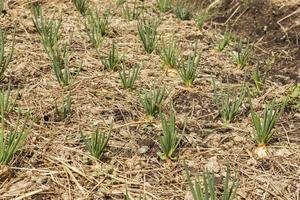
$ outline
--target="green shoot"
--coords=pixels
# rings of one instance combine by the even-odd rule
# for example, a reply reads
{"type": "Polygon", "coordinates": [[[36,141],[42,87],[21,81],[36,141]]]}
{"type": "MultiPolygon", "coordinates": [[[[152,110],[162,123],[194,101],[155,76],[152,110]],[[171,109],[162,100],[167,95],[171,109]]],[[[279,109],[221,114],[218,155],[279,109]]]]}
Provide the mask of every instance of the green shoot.
{"type": "Polygon", "coordinates": [[[244,99],[247,93],[247,91],[244,86],[238,96],[228,92],[227,94],[221,93],[223,94],[219,95],[216,92],[215,84],[213,81],[214,87],[214,100],[217,106],[219,113],[223,119],[225,125],[226,125],[232,122],[232,120],[236,117],[239,112],[239,110],[242,105],[244,99]]]}
{"type": "Polygon", "coordinates": [[[176,68],[178,58],[179,54],[178,46],[176,42],[175,44],[173,37],[170,41],[169,39],[167,46],[166,44],[163,40],[162,43],[162,45],[159,51],[160,58],[163,60],[163,68],[167,67],[168,68],[176,68]]]}
{"type": "Polygon", "coordinates": [[[34,16],[32,19],[34,25],[38,32],[40,36],[45,50],[47,54],[51,57],[51,52],[56,45],[57,47],[57,44],[59,40],[59,30],[61,26],[62,21],[61,17],[59,21],[52,19],[48,20],[44,19],[41,7],[39,4],[34,4],[33,8],[33,12],[34,16]]]}
{"type": "MultiPolygon", "coordinates": [[[[25,120],[23,126],[22,125],[19,129],[20,123],[20,108],[18,111],[18,115],[15,127],[11,129],[7,134],[4,128],[5,126],[4,120],[5,121],[4,117],[1,117],[1,121],[0,140],[0,164],[3,165],[8,165],[12,159],[17,150],[21,148],[30,130],[30,127],[28,127],[29,111],[26,115],[25,120]]],[[[3,96],[0,96],[1,112],[1,116],[4,116],[4,107],[3,102],[4,104],[3,96]]]]}
{"type": "Polygon", "coordinates": [[[81,129],[80,131],[81,137],[82,137],[87,148],[91,155],[100,160],[103,155],[105,149],[108,143],[110,136],[112,128],[112,123],[111,125],[108,134],[100,133],[99,129],[99,125],[97,125],[95,130],[94,131],[91,135],[91,138],[86,138],[83,133],[81,129]]]}
{"type": "Polygon", "coordinates": [[[4,31],[0,29],[0,81],[4,79],[4,74],[9,65],[12,60],[14,51],[15,41],[15,28],[14,31],[13,36],[13,40],[12,47],[11,47],[9,52],[6,55],[5,50],[6,38],[5,33],[4,31]]]}
{"type": "Polygon", "coordinates": [[[153,20],[146,21],[144,20],[140,20],[138,23],[138,30],[140,38],[147,53],[151,54],[154,51],[156,44],[157,29],[160,23],[160,20],[156,18],[153,20]]]}
{"type": "Polygon", "coordinates": [[[127,76],[126,74],[125,69],[126,68],[122,67],[122,70],[119,71],[119,76],[124,89],[133,89],[134,84],[137,79],[139,74],[141,70],[141,67],[137,65],[136,65],[131,72],[130,70],[127,76]]]}
{"type": "Polygon", "coordinates": [[[269,142],[273,135],[272,129],[273,129],[283,112],[286,104],[286,100],[279,106],[275,106],[275,100],[273,100],[270,104],[266,103],[265,106],[262,119],[259,117],[258,113],[254,112],[251,102],[250,103],[251,113],[252,119],[254,126],[254,130],[253,134],[256,141],[260,146],[265,146],[269,142]]]}
{"type": "Polygon", "coordinates": [[[0,0],[0,14],[3,13],[5,13],[5,9],[4,0],[0,0]]]}
{"type": "Polygon", "coordinates": [[[71,71],[70,73],[69,67],[69,63],[70,49],[68,45],[66,43],[62,49],[61,49],[57,47],[51,52],[52,67],[57,80],[61,86],[67,86],[71,84],[72,80],[71,71]]]}
{"type": "Polygon", "coordinates": [[[194,52],[193,55],[190,55],[186,63],[182,63],[180,68],[178,68],[178,72],[186,87],[190,87],[194,84],[193,83],[197,76],[197,69],[199,64],[200,56],[195,53],[197,52],[194,52]]]}
{"type": "MultiPolygon", "coordinates": [[[[215,176],[214,174],[207,171],[204,172],[202,176],[203,181],[201,185],[201,182],[199,176],[197,176],[194,182],[192,181],[187,164],[184,161],[184,165],[186,176],[187,176],[188,184],[192,194],[193,200],[216,200],[218,195],[217,194],[217,188],[215,180],[215,176]]],[[[236,175],[234,177],[232,184],[229,184],[230,174],[230,168],[228,162],[227,164],[226,175],[223,184],[223,188],[222,197],[219,199],[226,200],[233,200],[236,194],[237,186],[238,188],[238,183],[236,175]]]]}
{"type": "Polygon", "coordinates": [[[242,43],[241,39],[240,39],[237,46],[237,51],[233,51],[231,55],[232,55],[233,58],[235,63],[237,64],[239,68],[243,70],[246,66],[251,58],[253,50],[252,47],[249,42],[248,42],[246,47],[244,51],[242,48],[242,43]]]}
{"type": "Polygon", "coordinates": [[[185,7],[184,7],[181,5],[177,5],[175,10],[175,14],[178,19],[183,20],[188,20],[190,19],[190,15],[189,10],[185,7]]]}
{"type": "Polygon", "coordinates": [[[219,41],[218,45],[218,49],[220,52],[224,50],[229,43],[232,38],[232,34],[231,31],[230,31],[227,29],[226,28],[223,38],[219,41]]]}
{"type": "Polygon", "coordinates": [[[141,7],[137,5],[137,1],[135,1],[132,10],[128,5],[128,3],[124,4],[123,7],[123,13],[127,20],[131,21],[133,20],[137,20],[141,14],[142,14],[144,10],[144,6],[142,5],[141,7]]]}
{"type": "Polygon", "coordinates": [[[171,9],[172,1],[173,0],[157,0],[157,4],[160,11],[162,12],[166,12],[170,10],[171,9]]]}
{"type": "Polygon", "coordinates": [[[120,63],[120,59],[119,59],[117,50],[115,44],[112,44],[112,47],[110,51],[107,59],[101,59],[101,61],[105,68],[110,71],[114,71],[116,70],[119,63],[120,63]]]}
{"type": "Polygon", "coordinates": [[[116,0],[116,4],[118,7],[122,5],[127,1],[125,0],[116,0]]]}
{"type": "Polygon", "coordinates": [[[205,22],[211,18],[211,12],[210,14],[208,10],[200,10],[196,16],[195,18],[195,22],[198,29],[202,30],[205,22]]]}
{"type": "Polygon", "coordinates": [[[108,10],[101,16],[98,11],[92,12],[93,11],[89,12],[89,13],[87,17],[87,25],[88,29],[93,30],[93,31],[101,36],[105,36],[107,35],[109,31],[110,21],[110,11],[108,10]]]}
{"type": "Polygon", "coordinates": [[[268,79],[269,72],[271,69],[273,63],[274,65],[275,59],[273,56],[272,58],[268,58],[266,62],[265,72],[264,76],[262,76],[259,70],[259,65],[260,64],[256,63],[252,76],[255,84],[255,86],[258,92],[260,92],[265,84],[267,77],[268,79]]]}
{"type": "Polygon", "coordinates": [[[55,102],[55,113],[56,113],[58,117],[57,119],[58,121],[62,121],[69,117],[72,111],[71,107],[72,103],[72,99],[70,95],[68,95],[66,99],[63,100],[63,103],[61,107],[59,108],[57,104],[55,102]]]}
{"type": "Polygon", "coordinates": [[[0,103],[0,106],[3,106],[3,108],[0,107],[0,109],[4,109],[3,110],[4,115],[10,113],[14,108],[16,104],[16,101],[18,97],[19,93],[19,87],[16,94],[16,97],[14,99],[10,99],[12,98],[11,95],[12,90],[11,89],[11,82],[9,82],[7,91],[4,91],[0,92],[0,94],[1,98],[0,99],[4,101],[0,103]]]}
{"type": "Polygon", "coordinates": [[[89,9],[88,4],[88,0],[73,0],[73,2],[77,10],[83,15],[85,15],[89,9]]]}
{"type": "Polygon", "coordinates": [[[175,115],[174,111],[171,111],[170,116],[170,120],[168,123],[164,114],[163,113],[161,117],[162,119],[162,128],[163,134],[160,136],[159,141],[162,152],[159,152],[158,154],[162,160],[166,160],[168,161],[177,159],[177,157],[173,157],[173,154],[179,145],[183,137],[185,130],[185,126],[184,129],[182,131],[181,135],[178,135],[175,128],[175,115]]]}
{"type": "Polygon", "coordinates": [[[163,99],[164,99],[166,91],[164,86],[163,88],[159,89],[152,89],[151,91],[147,92],[144,93],[140,98],[141,103],[143,106],[150,119],[155,117],[160,113],[163,99]]]}

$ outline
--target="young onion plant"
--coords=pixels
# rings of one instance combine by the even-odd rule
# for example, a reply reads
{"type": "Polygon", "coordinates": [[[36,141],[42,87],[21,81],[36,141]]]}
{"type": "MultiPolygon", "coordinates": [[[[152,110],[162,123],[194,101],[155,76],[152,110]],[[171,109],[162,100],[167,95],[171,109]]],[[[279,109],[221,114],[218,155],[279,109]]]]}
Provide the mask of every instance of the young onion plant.
{"type": "Polygon", "coordinates": [[[157,89],[153,89],[148,92],[146,92],[142,95],[140,97],[140,101],[144,108],[149,118],[151,119],[157,116],[161,111],[162,102],[165,96],[166,92],[166,90],[164,86],[163,88],[157,89]]]}
{"type": "Polygon", "coordinates": [[[15,30],[14,28],[13,39],[12,46],[7,54],[5,51],[6,37],[6,36],[4,31],[0,29],[0,81],[4,79],[4,74],[9,65],[12,60],[14,51],[15,41],[15,30]]]}
{"type": "Polygon", "coordinates": [[[266,80],[267,79],[272,66],[273,63],[274,65],[275,60],[273,56],[272,58],[268,58],[265,65],[265,73],[266,74],[262,75],[259,69],[259,65],[260,64],[256,63],[252,76],[255,84],[256,89],[258,92],[259,93],[262,91],[265,84],[266,80]]]}
{"type": "Polygon", "coordinates": [[[175,123],[175,115],[174,111],[170,111],[170,118],[169,123],[166,119],[165,113],[164,115],[163,113],[161,117],[162,125],[162,129],[163,133],[159,138],[160,147],[162,152],[158,152],[158,154],[162,160],[170,161],[175,160],[178,158],[173,156],[173,155],[180,143],[183,137],[185,130],[185,125],[183,130],[182,131],[181,135],[178,134],[176,130],[175,123]]]}
{"type": "Polygon", "coordinates": [[[42,41],[42,43],[47,54],[51,57],[51,55],[58,43],[60,37],[59,32],[60,26],[61,28],[62,19],[60,18],[59,20],[49,19],[48,20],[44,18],[41,6],[38,4],[34,4],[33,9],[33,13],[34,15],[32,19],[34,25],[39,34],[42,41]]]}
{"type": "Polygon", "coordinates": [[[215,103],[217,106],[219,113],[223,119],[224,124],[227,125],[232,122],[234,118],[238,115],[240,108],[247,93],[247,91],[245,87],[242,88],[240,92],[239,96],[233,94],[228,92],[228,93],[217,94],[215,87],[214,85],[214,99],[215,103]]]}
{"type": "Polygon", "coordinates": [[[172,1],[174,0],[157,0],[157,4],[160,11],[162,12],[166,12],[170,10],[172,6],[172,1]]]}
{"type": "Polygon", "coordinates": [[[84,15],[88,12],[89,8],[88,4],[88,0],[73,0],[73,2],[77,10],[83,15],[84,15]]]}
{"type": "Polygon", "coordinates": [[[270,104],[266,103],[265,106],[262,118],[260,118],[258,113],[254,112],[251,102],[250,103],[251,115],[254,126],[254,129],[253,134],[255,139],[258,144],[258,146],[255,150],[255,152],[258,156],[260,158],[266,158],[268,155],[268,151],[267,146],[266,146],[272,137],[274,133],[273,131],[272,131],[278,121],[284,110],[286,104],[286,100],[284,100],[281,104],[276,106],[275,104],[275,100],[273,100],[270,104]]]}
{"type": "Polygon", "coordinates": [[[127,2],[125,5],[124,3],[123,8],[123,14],[127,20],[132,21],[132,20],[136,20],[140,17],[144,10],[144,6],[142,5],[143,6],[138,6],[137,1],[135,1],[133,7],[134,8],[130,8],[127,2]]]}
{"type": "Polygon", "coordinates": [[[248,40],[247,45],[245,49],[243,51],[243,47],[241,39],[240,39],[237,45],[237,51],[233,51],[232,54],[231,54],[234,61],[241,70],[243,70],[246,66],[250,60],[252,55],[253,49],[248,40]]]}
{"type": "Polygon", "coordinates": [[[138,31],[140,38],[147,53],[151,54],[154,51],[156,44],[157,29],[160,23],[160,20],[157,18],[150,20],[139,20],[138,23],[138,31]]]}
{"type": "Polygon", "coordinates": [[[178,19],[183,20],[188,20],[190,19],[190,15],[189,10],[185,7],[181,5],[177,5],[175,9],[175,14],[178,19]]]}
{"type": "Polygon", "coordinates": [[[202,9],[204,10],[200,10],[196,16],[195,18],[195,22],[198,29],[202,30],[205,22],[210,19],[211,15],[211,14],[208,10],[202,9]]]}
{"type": "Polygon", "coordinates": [[[87,17],[87,26],[89,29],[93,29],[96,33],[102,36],[106,36],[108,34],[110,27],[110,12],[108,9],[107,12],[106,10],[102,16],[101,16],[98,11],[90,11],[87,17]]]}
{"type": "Polygon", "coordinates": [[[92,133],[90,138],[88,138],[84,135],[82,130],[80,130],[81,137],[82,137],[87,148],[91,155],[97,159],[100,160],[104,153],[104,151],[108,143],[112,129],[112,125],[111,123],[110,128],[108,134],[102,133],[99,130],[99,125],[97,125],[95,129],[92,133]]]}
{"type": "Polygon", "coordinates": [[[115,44],[112,44],[112,47],[109,53],[108,58],[105,58],[101,59],[101,61],[105,68],[106,69],[109,71],[115,71],[120,63],[121,60],[120,59],[118,55],[117,49],[115,44]]]}
{"type": "Polygon", "coordinates": [[[228,46],[232,38],[232,34],[230,30],[226,29],[224,34],[221,40],[219,41],[218,45],[218,49],[221,53],[226,47],[227,46],[228,46]]]}
{"type": "Polygon", "coordinates": [[[1,119],[0,140],[0,165],[8,165],[17,151],[21,148],[24,142],[25,141],[30,130],[30,127],[28,126],[29,112],[27,112],[24,123],[20,128],[20,118],[21,112],[19,108],[18,113],[16,124],[16,125],[7,132],[5,129],[5,120],[3,116],[4,116],[4,101],[3,96],[0,96],[1,112],[1,119]]]}
{"type": "Polygon", "coordinates": [[[194,182],[192,181],[190,173],[187,165],[184,161],[184,165],[186,176],[187,176],[188,184],[192,194],[193,200],[215,200],[219,199],[226,200],[233,200],[236,194],[236,191],[238,187],[238,181],[236,175],[236,173],[231,183],[230,185],[230,169],[229,164],[227,164],[226,175],[223,184],[223,190],[222,194],[218,194],[217,188],[215,180],[215,176],[214,174],[207,171],[204,172],[202,176],[203,181],[200,181],[200,180],[199,176],[196,177],[194,182]],[[220,198],[217,197],[220,196],[220,198]]]}
{"type": "Polygon", "coordinates": [[[168,68],[166,69],[172,68],[176,68],[179,54],[178,45],[174,40],[173,37],[171,40],[170,38],[167,44],[163,41],[162,40],[162,45],[159,51],[160,58],[162,59],[163,63],[163,68],[168,68]]]}
{"type": "Polygon", "coordinates": [[[178,68],[178,72],[186,87],[190,87],[194,84],[193,83],[197,76],[197,69],[199,64],[200,56],[196,54],[196,52],[193,53],[193,54],[189,56],[187,61],[181,63],[181,67],[178,68]]]}
{"type": "Polygon", "coordinates": [[[141,70],[141,66],[137,65],[131,70],[133,71],[129,71],[128,75],[126,75],[125,68],[123,65],[122,70],[119,71],[119,76],[124,89],[133,89],[135,81],[136,81],[141,70]]]}
{"type": "MultiPolygon", "coordinates": [[[[4,115],[5,115],[11,112],[15,107],[17,98],[18,98],[19,92],[19,87],[17,90],[15,98],[13,100],[12,97],[11,93],[12,91],[11,86],[11,82],[9,82],[8,85],[8,89],[5,91],[1,91],[0,94],[0,98],[3,102],[0,103],[0,109],[4,109],[3,110],[4,115]],[[3,105],[3,108],[2,107],[3,105]]],[[[1,117],[5,117],[3,116],[1,115],[1,117]]]]}
{"type": "Polygon", "coordinates": [[[57,116],[57,120],[59,121],[63,121],[64,120],[70,116],[72,111],[71,104],[72,106],[72,99],[70,95],[68,95],[67,98],[63,99],[63,103],[61,107],[59,107],[55,102],[55,112],[57,116]]]}

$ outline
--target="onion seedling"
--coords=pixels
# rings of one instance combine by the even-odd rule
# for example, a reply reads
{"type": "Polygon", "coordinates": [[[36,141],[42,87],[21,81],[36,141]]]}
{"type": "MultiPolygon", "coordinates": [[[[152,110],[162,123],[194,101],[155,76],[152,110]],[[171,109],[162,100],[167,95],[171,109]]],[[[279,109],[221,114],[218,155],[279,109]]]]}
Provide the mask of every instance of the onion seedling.
{"type": "Polygon", "coordinates": [[[68,117],[69,117],[72,111],[71,107],[72,103],[72,98],[69,94],[66,99],[63,100],[63,103],[61,107],[59,108],[57,104],[55,102],[55,113],[57,114],[58,118],[57,120],[59,121],[63,121],[64,120],[68,117]]]}
{"type": "Polygon", "coordinates": [[[0,165],[8,165],[12,159],[15,153],[21,148],[29,133],[30,129],[29,125],[28,127],[29,112],[27,112],[23,126],[19,127],[20,125],[20,118],[21,112],[19,108],[18,113],[16,124],[10,131],[6,133],[5,129],[5,125],[4,120],[5,122],[4,116],[3,118],[4,114],[3,96],[0,96],[1,112],[1,119],[0,140],[0,165]]]}
{"type": "Polygon", "coordinates": [[[188,20],[190,19],[190,15],[189,10],[185,7],[184,7],[181,5],[177,5],[175,9],[175,14],[178,19],[183,20],[188,20]]]}
{"type": "Polygon", "coordinates": [[[265,84],[266,80],[267,79],[272,66],[273,63],[274,65],[275,59],[273,56],[272,58],[268,58],[266,62],[265,69],[265,73],[262,77],[262,75],[259,69],[259,65],[257,62],[256,64],[252,74],[253,79],[255,84],[256,90],[260,93],[262,90],[265,84]]]}
{"type": "Polygon", "coordinates": [[[85,15],[89,9],[88,4],[88,0],[73,0],[73,2],[77,10],[83,15],[85,15]]]}
{"type": "Polygon", "coordinates": [[[160,23],[160,20],[157,18],[151,20],[145,21],[147,20],[139,20],[138,23],[138,31],[140,38],[147,53],[151,54],[154,51],[156,44],[157,29],[160,23]]]}
{"type": "Polygon", "coordinates": [[[178,68],[178,72],[186,87],[190,87],[194,84],[193,83],[197,76],[197,69],[199,64],[200,56],[195,53],[197,52],[194,52],[193,55],[191,55],[189,56],[187,61],[181,63],[181,67],[178,68]]]}
{"type": "Polygon", "coordinates": [[[284,110],[287,101],[285,100],[278,106],[275,105],[275,100],[273,100],[270,104],[266,103],[265,106],[262,119],[260,118],[258,113],[254,112],[251,102],[250,103],[251,115],[254,126],[253,134],[255,139],[258,144],[258,146],[255,150],[255,152],[258,156],[260,158],[266,158],[268,155],[268,151],[267,146],[266,146],[272,137],[274,133],[272,130],[278,121],[284,110]]]}
{"type": "Polygon", "coordinates": [[[159,89],[152,89],[151,91],[147,92],[140,96],[140,101],[144,108],[150,119],[156,117],[159,113],[161,110],[162,102],[165,96],[166,90],[164,86],[163,88],[159,89]]]}
{"type": "Polygon", "coordinates": [[[102,35],[100,36],[105,36],[108,34],[110,26],[110,11],[108,10],[101,16],[98,11],[91,11],[88,13],[87,20],[87,25],[88,29],[94,30],[96,33],[102,35]]]}
{"type": "Polygon", "coordinates": [[[162,45],[159,51],[160,58],[162,59],[163,63],[163,68],[176,68],[177,63],[179,54],[178,45],[174,40],[173,38],[168,41],[168,44],[167,44],[163,41],[162,40],[162,45]]]}
{"type": "Polygon", "coordinates": [[[213,80],[214,88],[214,99],[215,103],[217,106],[219,113],[223,119],[225,125],[227,125],[232,122],[232,120],[236,117],[239,112],[239,110],[242,105],[244,99],[247,93],[247,91],[245,87],[242,88],[240,92],[239,96],[233,94],[229,92],[225,94],[225,93],[220,94],[222,95],[217,95],[214,81],[213,80]]]}
{"type": "Polygon", "coordinates": [[[5,53],[6,36],[4,31],[0,29],[0,81],[4,79],[4,74],[9,65],[12,60],[14,52],[15,42],[15,29],[14,27],[13,38],[12,47],[10,49],[8,53],[5,53]]]}
{"type": "Polygon", "coordinates": [[[211,15],[208,10],[200,10],[196,16],[195,18],[195,22],[198,29],[202,30],[205,22],[209,19],[210,19],[211,15]]]}
{"type": "Polygon", "coordinates": [[[97,125],[95,130],[92,133],[90,138],[86,138],[86,136],[84,135],[82,130],[80,130],[81,137],[82,137],[87,148],[91,155],[97,159],[100,160],[104,153],[104,151],[108,143],[112,129],[112,125],[111,123],[110,128],[108,134],[102,133],[100,133],[99,129],[99,125],[97,125]]]}
{"type": "MultiPolygon", "coordinates": [[[[1,99],[0,97],[0,99],[4,102],[0,102],[0,106],[4,106],[2,107],[4,108],[0,107],[0,109],[3,109],[4,116],[6,114],[7,114],[12,111],[16,104],[16,101],[18,97],[19,93],[19,88],[17,89],[16,96],[13,100],[11,94],[11,91],[12,93],[11,87],[11,80],[8,84],[8,89],[5,91],[0,92],[1,99]]],[[[1,115],[1,117],[5,117],[3,116],[1,115]]]]}
{"type": "MultiPolygon", "coordinates": [[[[193,200],[216,200],[219,195],[217,193],[217,188],[215,180],[215,176],[214,174],[207,171],[204,172],[202,176],[203,181],[201,185],[201,182],[199,176],[197,176],[194,182],[192,181],[190,173],[186,163],[184,161],[184,165],[186,176],[187,176],[188,184],[192,194],[193,200]]],[[[236,174],[235,175],[231,184],[229,184],[230,174],[230,168],[228,163],[227,162],[226,175],[223,184],[223,190],[222,195],[219,199],[226,200],[233,200],[236,194],[236,192],[238,185],[236,174]]]]}
{"type": "Polygon", "coordinates": [[[127,76],[125,70],[125,69],[126,68],[122,67],[122,70],[119,71],[119,76],[124,89],[133,89],[134,84],[137,79],[139,74],[141,70],[141,66],[136,65],[131,72],[130,70],[127,76]]]}
{"type": "Polygon", "coordinates": [[[137,5],[137,1],[135,1],[132,9],[129,8],[128,3],[124,4],[123,7],[123,13],[127,20],[131,21],[133,20],[137,20],[143,12],[144,10],[144,5],[141,6],[141,7],[137,5]]]}
{"type": "Polygon", "coordinates": [[[242,43],[241,39],[240,39],[237,46],[237,50],[232,52],[231,55],[234,61],[242,71],[246,66],[251,58],[253,50],[251,45],[250,44],[248,40],[247,45],[245,49],[243,51],[242,43]]]}
{"type": "Polygon", "coordinates": [[[110,71],[114,71],[116,70],[118,65],[120,62],[120,58],[118,57],[118,53],[116,47],[116,45],[114,44],[112,44],[112,47],[110,51],[107,59],[101,59],[101,61],[105,68],[110,71]]]}
{"type": "Polygon", "coordinates": [[[183,137],[185,130],[185,125],[180,136],[178,134],[175,127],[175,115],[174,111],[170,111],[170,119],[169,123],[166,119],[166,115],[162,113],[161,118],[162,126],[162,130],[163,134],[159,137],[159,141],[160,147],[162,152],[158,152],[159,157],[163,160],[169,161],[173,160],[177,160],[177,157],[172,156],[179,145],[183,137]]]}
{"type": "Polygon", "coordinates": [[[166,12],[170,10],[171,9],[172,1],[173,0],[157,0],[157,4],[160,11],[162,12],[166,12]]]}
{"type": "Polygon", "coordinates": [[[232,35],[231,31],[226,28],[224,35],[220,41],[219,41],[218,45],[218,49],[221,53],[226,47],[227,45],[228,47],[230,40],[231,42],[232,36],[232,35]]]}

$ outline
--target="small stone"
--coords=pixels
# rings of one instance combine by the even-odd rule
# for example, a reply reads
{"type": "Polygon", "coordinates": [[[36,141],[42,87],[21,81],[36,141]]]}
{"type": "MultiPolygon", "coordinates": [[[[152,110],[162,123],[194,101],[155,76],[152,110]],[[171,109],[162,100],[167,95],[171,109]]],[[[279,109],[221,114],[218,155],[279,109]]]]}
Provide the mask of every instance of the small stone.
{"type": "Polygon", "coordinates": [[[205,163],[205,167],[208,171],[212,172],[217,173],[220,171],[220,167],[217,161],[217,156],[216,156],[209,158],[206,164],[205,163]]]}
{"type": "Polygon", "coordinates": [[[143,146],[139,148],[138,151],[139,154],[145,154],[149,149],[149,147],[147,146],[143,146]]]}
{"type": "Polygon", "coordinates": [[[234,143],[244,143],[245,141],[246,140],[242,137],[237,135],[232,139],[236,142],[234,143]]]}
{"type": "Polygon", "coordinates": [[[257,165],[257,161],[255,159],[251,158],[247,161],[247,165],[249,166],[253,166],[257,165]]]}
{"type": "Polygon", "coordinates": [[[184,198],[184,200],[193,200],[193,197],[191,192],[187,192],[184,198]]]}

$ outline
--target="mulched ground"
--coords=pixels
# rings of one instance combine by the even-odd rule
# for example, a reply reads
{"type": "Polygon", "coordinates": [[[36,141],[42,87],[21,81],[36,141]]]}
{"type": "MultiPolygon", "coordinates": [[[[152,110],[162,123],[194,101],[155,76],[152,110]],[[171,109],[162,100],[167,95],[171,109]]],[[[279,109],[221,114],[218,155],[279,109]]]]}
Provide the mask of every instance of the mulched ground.
{"type": "MultiPolygon", "coordinates": [[[[113,14],[110,33],[105,39],[101,53],[107,55],[113,41],[118,47],[119,53],[125,61],[128,68],[137,63],[142,63],[142,70],[133,92],[122,89],[118,73],[105,71],[89,41],[85,28],[85,20],[75,8],[71,0],[40,1],[46,16],[62,16],[61,39],[67,41],[73,33],[72,44],[71,66],[73,71],[83,59],[84,67],[71,86],[64,88],[60,87],[54,76],[51,65],[31,20],[31,1],[8,1],[9,13],[0,17],[0,27],[10,33],[16,23],[16,49],[14,58],[1,85],[4,89],[10,79],[15,87],[20,86],[20,96],[17,102],[21,108],[31,109],[32,113],[33,128],[22,150],[18,152],[10,167],[0,167],[0,193],[1,199],[124,199],[126,187],[133,198],[145,193],[151,199],[172,200],[189,199],[186,179],[182,160],[186,160],[193,175],[201,174],[206,167],[215,172],[218,184],[221,188],[227,160],[232,168],[236,168],[239,181],[239,186],[236,199],[299,199],[300,191],[300,140],[299,136],[300,122],[299,110],[287,109],[277,125],[274,138],[269,145],[270,151],[270,159],[260,160],[253,154],[256,144],[251,135],[252,129],[252,121],[246,101],[237,119],[227,128],[223,127],[214,102],[211,80],[214,76],[218,87],[236,89],[242,85],[245,73],[237,68],[228,53],[235,47],[232,43],[225,52],[218,52],[216,47],[224,29],[215,19],[205,25],[202,31],[197,29],[193,20],[180,22],[171,11],[162,15],[162,22],[158,30],[159,36],[165,40],[173,36],[179,42],[182,57],[190,55],[197,40],[201,58],[198,76],[193,89],[187,89],[182,85],[179,75],[167,74],[161,68],[162,63],[156,52],[150,55],[145,53],[138,36],[137,21],[127,21],[122,14],[122,10],[110,1],[92,2],[102,13],[110,6],[113,14]],[[139,94],[157,85],[165,85],[169,93],[164,103],[164,111],[168,113],[169,101],[173,101],[177,116],[177,129],[182,129],[185,119],[188,119],[185,137],[178,151],[179,160],[170,164],[161,161],[157,155],[159,150],[158,137],[161,133],[161,125],[159,117],[149,123],[139,102],[139,94]],[[79,134],[79,127],[88,132],[99,122],[103,131],[107,130],[112,119],[115,126],[106,152],[102,161],[96,161],[89,155],[79,134]],[[56,122],[54,112],[55,102],[60,102],[68,93],[73,97],[72,114],[65,122],[56,122]],[[139,149],[144,146],[150,147],[146,153],[140,154],[139,149]]],[[[255,110],[263,110],[263,100],[286,95],[288,91],[299,79],[299,47],[296,39],[268,49],[264,37],[254,43],[257,55],[247,68],[249,72],[256,60],[264,59],[272,51],[280,62],[289,61],[290,65],[281,65],[278,61],[266,84],[266,89],[262,95],[253,99],[255,110]]],[[[160,15],[154,1],[145,1],[146,17],[160,15]]],[[[16,113],[11,113],[7,120],[13,125],[16,120],[16,113]]],[[[292,16],[295,23],[299,28],[299,13],[292,16]]],[[[299,4],[286,5],[299,10],[299,4]]],[[[294,11],[286,9],[285,17],[294,11]]],[[[246,80],[251,82],[249,73],[246,80]]],[[[279,7],[284,5],[277,2],[279,7]]],[[[235,31],[240,32],[237,26],[235,31]]]]}

